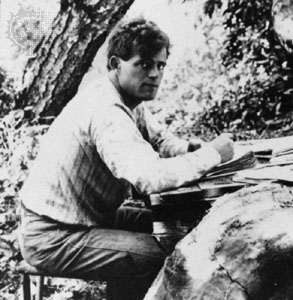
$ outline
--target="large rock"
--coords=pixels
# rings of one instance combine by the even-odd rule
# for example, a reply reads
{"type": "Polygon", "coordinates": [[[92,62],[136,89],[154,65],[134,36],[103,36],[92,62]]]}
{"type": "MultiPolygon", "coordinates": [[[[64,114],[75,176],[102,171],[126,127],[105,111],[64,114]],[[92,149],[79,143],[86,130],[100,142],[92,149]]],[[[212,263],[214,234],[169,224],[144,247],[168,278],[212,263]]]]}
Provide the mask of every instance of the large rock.
{"type": "Polygon", "coordinates": [[[266,184],[243,189],[232,194],[221,197],[216,202],[209,213],[195,229],[178,243],[172,255],[167,258],[164,266],[145,297],[145,300],[178,300],[182,299],[199,300],[263,300],[267,299],[274,300],[293,299],[293,187],[276,184],[266,184]]]}

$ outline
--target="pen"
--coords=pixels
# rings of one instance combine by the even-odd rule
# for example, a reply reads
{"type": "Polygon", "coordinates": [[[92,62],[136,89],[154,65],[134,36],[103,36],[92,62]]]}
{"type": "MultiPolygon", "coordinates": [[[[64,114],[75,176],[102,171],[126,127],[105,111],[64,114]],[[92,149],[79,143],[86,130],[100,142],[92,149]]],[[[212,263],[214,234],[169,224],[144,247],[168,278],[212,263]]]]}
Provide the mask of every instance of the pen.
{"type": "MultiPolygon", "coordinates": [[[[209,126],[214,130],[217,135],[220,136],[222,134],[220,130],[214,125],[209,126]]],[[[236,135],[232,133],[225,132],[224,134],[227,134],[232,141],[236,141],[237,139],[236,140],[236,135]]]]}

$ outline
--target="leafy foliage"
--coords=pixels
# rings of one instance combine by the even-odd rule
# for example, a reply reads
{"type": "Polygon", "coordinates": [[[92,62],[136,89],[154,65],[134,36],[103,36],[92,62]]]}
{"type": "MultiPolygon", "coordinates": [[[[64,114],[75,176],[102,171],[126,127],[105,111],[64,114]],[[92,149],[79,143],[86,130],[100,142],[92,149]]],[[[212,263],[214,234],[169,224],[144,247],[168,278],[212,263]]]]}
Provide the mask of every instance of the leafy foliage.
{"type": "Polygon", "coordinates": [[[220,0],[207,0],[204,5],[204,10],[205,14],[209,16],[210,17],[212,17],[213,13],[214,13],[215,9],[220,9],[222,6],[222,1],[220,0]]]}
{"type": "MultiPolygon", "coordinates": [[[[257,134],[264,137],[270,128],[274,129],[278,123],[280,129],[283,125],[291,128],[293,124],[288,124],[289,118],[284,115],[293,109],[292,94],[293,56],[286,52],[276,36],[273,28],[271,12],[272,1],[262,0],[233,0],[229,0],[223,14],[224,19],[223,24],[227,33],[221,57],[223,65],[229,70],[237,74],[234,78],[238,81],[238,90],[226,90],[222,100],[209,107],[202,115],[199,122],[212,125],[220,129],[235,130],[255,130],[257,134]],[[279,117],[283,115],[284,123],[279,122],[279,117]]],[[[205,12],[211,16],[216,6],[220,7],[217,1],[206,1],[205,6],[205,12]]]]}
{"type": "Polygon", "coordinates": [[[8,78],[7,74],[4,69],[3,70],[0,66],[0,117],[2,117],[6,115],[14,106],[14,94],[15,92],[13,86],[13,80],[10,78],[8,78]]]}
{"type": "Polygon", "coordinates": [[[47,127],[35,124],[29,127],[23,120],[24,113],[21,109],[16,111],[12,111],[0,119],[0,183],[0,264],[0,289],[2,292],[0,299],[15,299],[15,294],[19,285],[20,279],[18,275],[13,272],[15,264],[21,259],[18,247],[16,230],[18,223],[17,210],[19,205],[18,192],[21,187],[33,160],[37,153],[40,136],[46,131],[47,127]]]}

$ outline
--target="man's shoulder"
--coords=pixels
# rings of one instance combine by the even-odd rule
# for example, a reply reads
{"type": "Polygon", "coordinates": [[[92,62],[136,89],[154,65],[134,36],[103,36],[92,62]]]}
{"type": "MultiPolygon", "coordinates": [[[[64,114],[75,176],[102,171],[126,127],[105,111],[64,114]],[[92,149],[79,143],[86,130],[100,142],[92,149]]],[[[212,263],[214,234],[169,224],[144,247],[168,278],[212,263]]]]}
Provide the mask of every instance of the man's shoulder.
{"type": "Polygon", "coordinates": [[[115,92],[114,88],[109,81],[110,80],[103,79],[90,84],[89,84],[85,86],[81,87],[77,94],[74,98],[73,100],[77,101],[81,101],[83,103],[89,102],[98,105],[109,105],[118,101],[119,100],[119,96],[117,92],[115,92]]]}
{"type": "Polygon", "coordinates": [[[74,115],[78,118],[83,118],[84,115],[86,118],[90,118],[91,115],[101,115],[105,114],[106,109],[108,112],[116,103],[120,103],[119,99],[119,95],[117,95],[111,86],[107,81],[97,81],[97,82],[81,87],[77,93],[71,101],[67,104],[62,113],[60,117],[70,116],[74,115]]]}

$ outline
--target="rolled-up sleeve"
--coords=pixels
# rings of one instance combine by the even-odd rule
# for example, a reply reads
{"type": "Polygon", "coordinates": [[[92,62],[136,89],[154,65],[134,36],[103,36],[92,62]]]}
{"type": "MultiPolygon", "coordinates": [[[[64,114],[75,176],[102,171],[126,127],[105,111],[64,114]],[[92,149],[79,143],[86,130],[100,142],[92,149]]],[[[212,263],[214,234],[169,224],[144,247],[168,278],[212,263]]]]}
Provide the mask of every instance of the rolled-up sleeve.
{"type": "Polygon", "coordinates": [[[93,119],[91,129],[91,135],[96,145],[98,153],[115,177],[128,181],[142,194],[148,194],[178,187],[196,180],[202,176],[209,170],[220,163],[221,158],[218,152],[211,147],[205,146],[197,151],[179,155],[175,157],[163,158],[154,150],[150,143],[144,140],[134,121],[122,110],[118,107],[112,107],[103,118],[103,120],[93,119]]]}

